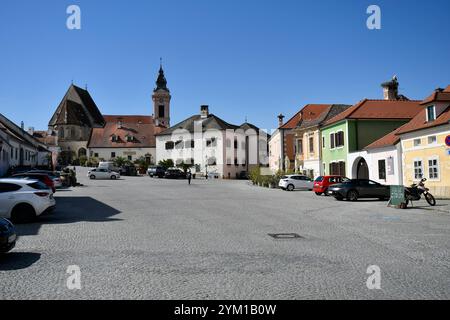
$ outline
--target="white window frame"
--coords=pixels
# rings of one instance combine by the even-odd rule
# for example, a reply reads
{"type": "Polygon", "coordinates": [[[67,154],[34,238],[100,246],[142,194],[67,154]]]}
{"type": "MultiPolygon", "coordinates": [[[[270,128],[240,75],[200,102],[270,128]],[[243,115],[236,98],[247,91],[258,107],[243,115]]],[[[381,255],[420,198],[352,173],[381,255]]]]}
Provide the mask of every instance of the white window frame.
{"type": "Polygon", "coordinates": [[[422,138],[417,138],[413,139],[413,147],[420,147],[422,144],[422,138]],[[416,141],[419,141],[419,144],[416,145],[416,141]]]}
{"type": "Polygon", "coordinates": [[[426,120],[427,122],[431,121],[435,121],[436,119],[436,109],[435,105],[430,105],[426,107],[426,120]],[[429,119],[428,115],[428,111],[431,107],[432,108],[434,116],[434,119],[432,120],[429,119]]]}
{"type": "Polygon", "coordinates": [[[428,145],[436,145],[437,143],[437,136],[435,135],[431,135],[427,137],[427,141],[428,145]],[[433,136],[435,140],[434,142],[430,142],[430,138],[432,138],[433,136]]]}
{"type": "Polygon", "coordinates": [[[423,178],[424,176],[424,166],[423,159],[421,158],[417,158],[413,159],[413,180],[416,181],[417,181],[423,178]],[[416,169],[415,162],[417,162],[420,161],[421,165],[420,167],[422,175],[422,177],[421,178],[417,178],[416,175],[416,169]]]}
{"type": "Polygon", "coordinates": [[[437,156],[431,156],[433,157],[428,157],[427,161],[428,175],[428,179],[431,181],[440,181],[440,164],[439,157],[437,156]],[[437,178],[431,177],[430,174],[430,161],[433,161],[436,160],[437,174],[437,178]]]}

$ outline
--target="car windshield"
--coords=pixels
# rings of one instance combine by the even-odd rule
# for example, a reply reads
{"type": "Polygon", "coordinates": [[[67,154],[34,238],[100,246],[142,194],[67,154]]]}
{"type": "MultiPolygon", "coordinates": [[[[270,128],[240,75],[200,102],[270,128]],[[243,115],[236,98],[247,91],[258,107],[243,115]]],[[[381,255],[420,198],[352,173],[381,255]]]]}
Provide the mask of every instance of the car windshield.
{"type": "Polygon", "coordinates": [[[316,178],[315,182],[322,182],[324,179],[324,177],[320,176],[316,178]]]}

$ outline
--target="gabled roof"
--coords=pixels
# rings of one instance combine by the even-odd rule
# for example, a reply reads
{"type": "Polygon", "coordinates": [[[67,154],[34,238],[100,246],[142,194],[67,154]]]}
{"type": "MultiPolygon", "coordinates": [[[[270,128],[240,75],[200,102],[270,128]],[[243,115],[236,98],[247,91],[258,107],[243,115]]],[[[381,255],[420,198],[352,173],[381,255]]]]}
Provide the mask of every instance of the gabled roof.
{"type": "Polygon", "coordinates": [[[278,128],[280,129],[292,129],[296,127],[300,121],[301,119],[301,110],[300,110],[290,119],[284,124],[283,125],[278,128]]]}
{"type": "Polygon", "coordinates": [[[336,104],[330,105],[307,105],[302,111],[303,115],[297,127],[299,129],[304,129],[309,128],[315,126],[320,126],[329,119],[330,119],[342,112],[351,107],[350,105],[336,104]]]}
{"type": "Polygon", "coordinates": [[[346,119],[411,119],[421,110],[420,101],[386,100],[374,100],[364,99],[355,105],[327,121],[324,125],[330,125],[346,119]]]}
{"type": "Polygon", "coordinates": [[[428,97],[421,102],[422,105],[428,104],[434,102],[450,102],[450,84],[447,88],[443,89],[438,89],[433,92],[433,94],[428,97]]]}
{"type": "Polygon", "coordinates": [[[41,146],[41,142],[36,139],[27,132],[23,130],[13,122],[7,118],[2,114],[0,114],[0,130],[1,130],[10,136],[32,147],[37,148],[41,146]]]}
{"type": "Polygon", "coordinates": [[[149,148],[156,147],[155,134],[159,132],[161,129],[155,126],[153,118],[150,116],[146,116],[112,115],[105,115],[104,118],[106,122],[103,128],[93,128],[91,134],[90,140],[88,144],[88,148],[149,148]],[[127,141],[127,136],[132,136],[132,141],[127,141]],[[116,142],[111,138],[114,136],[116,137],[116,142]]]}
{"type": "Polygon", "coordinates": [[[383,137],[369,145],[364,149],[371,149],[394,145],[400,141],[400,135],[406,133],[428,128],[430,128],[450,123],[450,85],[446,89],[436,90],[432,95],[428,97],[421,103],[422,107],[421,109],[412,120],[400,127],[396,130],[383,137]],[[422,106],[436,101],[443,102],[449,102],[449,106],[433,121],[427,122],[426,119],[426,109],[422,106]]]}
{"type": "Polygon", "coordinates": [[[426,122],[426,111],[424,110],[421,112],[409,122],[403,126],[401,130],[396,134],[402,134],[419,130],[435,127],[443,125],[450,123],[450,104],[434,121],[426,122]]]}
{"type": "Polygon", "coordinates": [[[92,117],[93,117],[95,122],[99,124],[103,124],[104,123],[104,119],[102,115],[94,101],[88,91],[74,85],[73,86],[74,88],[80,97],[83,103],[92,117]]]}
{"type": "Polygon", "coordinates": [[[69,88],[66,94],[56,110],[49,123],[49,126],[67,124],[84,125],[92,127],[96,126],[99,127],[104,125],[105,121],[91,96],[88,91],[80,88],[72,84],[69,88]]]}
{"type": "Polygon", "coordinates": [[[64,101],[60,112],[57,116],[56,121],[53,123],[56,125],[77,125],[81,126],[81,125],[89,123],[89,119],[84,110],[83,106],[75,102],[70,100],[64,101]]]}

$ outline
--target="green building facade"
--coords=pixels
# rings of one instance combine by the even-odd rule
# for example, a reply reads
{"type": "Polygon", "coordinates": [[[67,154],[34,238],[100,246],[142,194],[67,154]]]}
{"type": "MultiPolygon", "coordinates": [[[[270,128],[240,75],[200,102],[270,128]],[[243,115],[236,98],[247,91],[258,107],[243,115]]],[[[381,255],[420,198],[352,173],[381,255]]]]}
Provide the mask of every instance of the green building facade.
{"type": "Polygon", "coordinates": [[[396,120],[372,119],[368,120],[362,119],[344,119],[335,123],[325,126],[321,129],[322,149],[322,175],[339,175],[346,176],[350,178],[356,178],[351,176],[351,164],[348,163],[348,153],[360,151],[373,142],[393,131],[409,120],[396,120]]]}

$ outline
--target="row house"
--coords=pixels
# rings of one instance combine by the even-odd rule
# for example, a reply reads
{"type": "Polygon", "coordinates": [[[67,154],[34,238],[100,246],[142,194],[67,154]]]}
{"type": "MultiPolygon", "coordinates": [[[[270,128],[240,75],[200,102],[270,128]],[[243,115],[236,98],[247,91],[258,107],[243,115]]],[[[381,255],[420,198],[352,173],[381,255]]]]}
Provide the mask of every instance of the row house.
{"type": "Polygon", "coordinates": [[[49,165],[49,152],[46,147],[46,146],[24,130],[23,123],[20,127],[4,116],[5,115],[0,114],[0,176],[5,175],[11,167],[25,167],[29,168],[47,166],[49,165]]]}
{"type": "MultiPolygon", "coordinates": [[[[382,84],[384,91],[384,100],[365,99],[327,121],[321,129],[322,145],[322,175],[340,175],[352,178],[365,179],[372,178],[368,168],[374,168],[371,158],[367,157],[368,150],[378,146],[375,142],[389,134],[408,122],[418,114],[422,108],[419,101],[412,101],[403,96],[398,94],[398,82],[395,77],[393,80],[382,84]]],[[[391,173],[395,172],[395,159],[390,159],[388,165],[391,173]]],[[[380,147],[385,147],[381,142],[380,147]]]]}
{"type": "Polygon", "coordinates": [[[438,197],[450,198],[450,85],[445,89],[438,89],[421,103],[422,109],[409,123],[405,125],[396,133],[401,142],[403,170],[402,174],[403,184],[410,185],[418,181],[423,178],[427,179],[427,186],[432,194],[438,197]]]}
{"type": "Polygon", "coordinates": [[[209,112],[209,106],[203,105],[200,109],[200,114],[194,115],[156,135],[156,156],[157,162],[171,159],[175,165],[185,164],[192,166],[194,172],[208,173],[223,178],[236,178],[243,172],[248,172],[254,167],[268,165],[268,152],[267,133],[255,126],[246,122],[239,126],[228,123],[217,116],[209,112]]]}
{"type": "Polygon", "coordinates": [[[295,170],[304,174],[312,178],[319,176],[321,173],[321,165],[322,151],[324,143],[321,138],[320,131],[321,128],[325,122],[349,108],[351,105],[333,104],[308,104],[301,111],[301,119],[294,130],[295,134],[295,170]]]}

